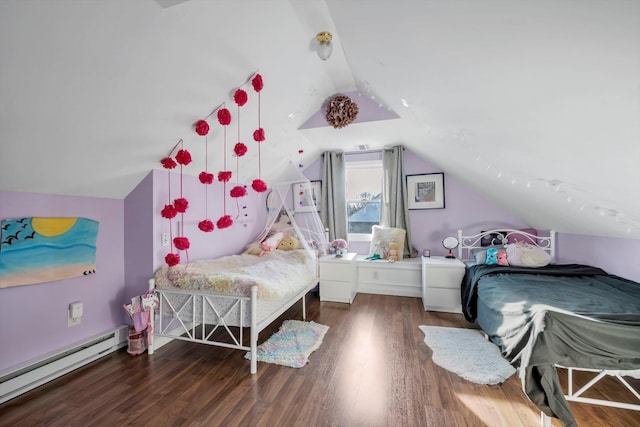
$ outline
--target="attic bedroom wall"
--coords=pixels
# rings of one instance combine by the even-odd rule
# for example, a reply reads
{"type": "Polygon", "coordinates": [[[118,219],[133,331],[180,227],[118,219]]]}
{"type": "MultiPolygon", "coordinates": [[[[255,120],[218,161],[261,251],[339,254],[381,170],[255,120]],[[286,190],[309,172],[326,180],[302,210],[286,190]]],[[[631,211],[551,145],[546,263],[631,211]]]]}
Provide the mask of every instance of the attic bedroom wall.
{"type": "Polygon", "coordinates": [[[51,282],[5,288],[0,289],[0,372],[14,366],[58,350],[99,334],[113,330],[124,322],[126,314],[121,307],[125,297],[124,250],[123,228],[124,220],[124,201],[119,199],[65,196],[45,194],[0,191],[0,219],[28,217],[86,217],[99,222],[96,255],[96,274],[51,282]],[[80,301],[84,303],[84,314],[79,325],[72,327],[67,325],[69,303],[80,301]]]}
{"type": "MultiPolygon", "coordinates": [[[[405,148],[403,161],[406,175],[445,172],[445,209],[427,210],[411,210],[410,215],[412,244],[421,253],[423,249],[431,249],[432,255],[443,255],[447,252],[442,246],[441,242],[444,237],[457,234],[457,230],[461,228],[466,232],[474,233],[493,228],[509,227],[514,228],[527,228],[531,226],[512,214],[493,200],[486,197],[446,172],[432,165],[410,150],[405,148]]],[[[636,254],[640,252],[640,241],[631,239],[623,239],[581,235],[565,233],[558,233],[556,251],[558,263],[580,263],[597,266],[608,272],[631,280],[640,281],[640,265],[635,261],[636,254]]],[[[322,180],[322,157],[306,167],[304,174],[311,180],[322,180]]],[[[369,253],[369,243],[354,242],[350,244],[350,249],[362,254],[369,253]]],[[[348,159],[370,160],[374,155],[381,159],[380,154],[348,153],[348,159]]]]}

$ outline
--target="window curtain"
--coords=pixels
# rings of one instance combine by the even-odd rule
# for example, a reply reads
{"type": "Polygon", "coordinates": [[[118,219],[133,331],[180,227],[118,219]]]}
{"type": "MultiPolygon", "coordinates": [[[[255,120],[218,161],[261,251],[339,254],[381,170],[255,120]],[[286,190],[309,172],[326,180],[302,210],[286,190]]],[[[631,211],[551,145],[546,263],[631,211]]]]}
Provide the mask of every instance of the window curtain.
{"type": "Polygon", "coordinates": [[[323,165],[324,163],[322,187],[321,219],[324,225],[329,231],[329,241],[339,238],[347,239],[348,235],[346,193],[345,195],[346,180],[345,156],[343,152],[334,152],[328,151],[323,153],[323,165]]]}
{"type": "Polygon", "coordinates": [[[417,251],[413,248],[410,237],[410,227],[407,190],[403,164],[403,147],[400,145],[384,149],[382,158],[383,170],[383,203],[381,209],[381,226],[401,228],[406,230],[406,234],[403,252],[405,257],[416,257],[417,251]]]}

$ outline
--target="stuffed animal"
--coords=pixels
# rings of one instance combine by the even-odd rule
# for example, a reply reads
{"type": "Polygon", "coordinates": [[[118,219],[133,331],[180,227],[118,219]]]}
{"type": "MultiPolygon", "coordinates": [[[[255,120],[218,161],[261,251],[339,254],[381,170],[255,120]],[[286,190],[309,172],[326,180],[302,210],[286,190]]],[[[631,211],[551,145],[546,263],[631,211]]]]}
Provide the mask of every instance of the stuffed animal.
{"type": "Polygon", "coordinates": [[[399,261],[398,246],[395,240],[396,239],[392,239],[389,244],[389,249],[387,253],[387,258],[386,256],[387,261],[392,262],[399,261]]]}
{"type": "Polygon", "coordinates": [[[497,256],[498,250],[495,248],[489,248],[486,252],[486,262],[484,262],[488,265],[494,265],[498,264],[498,260],[497,256]]]}
{"type": "Polygon", "coordinates": [[[290,219],[289,219],[288,215],[285,214],[281,214],[277,222],[272,225],[270,231],[272,233],[284,232],[290,229],[291,229],[290,219]]]}
{"type": "Polygon", "coordinates": [[[277,249],[287,251],[295,250],[299,248],[299,242],[297,238],[293,236],[285,236],[280,242],[277,248],[277,249]]]}
{"type": "Polygon", "coordinates": [[[497,253],[497,261],[498,265],[505,266],[509,266],[509,264],[507,258],[507,254],[506,250],[502,250],[497,253]]]}
{"type": "Polygon", "coordinates": [[[285,235],[281,232],[270,235],[261,242],[261,252],[258,256],[263,256],[267,252],[277,249],[277,248],[284,236],[285,235]]]}

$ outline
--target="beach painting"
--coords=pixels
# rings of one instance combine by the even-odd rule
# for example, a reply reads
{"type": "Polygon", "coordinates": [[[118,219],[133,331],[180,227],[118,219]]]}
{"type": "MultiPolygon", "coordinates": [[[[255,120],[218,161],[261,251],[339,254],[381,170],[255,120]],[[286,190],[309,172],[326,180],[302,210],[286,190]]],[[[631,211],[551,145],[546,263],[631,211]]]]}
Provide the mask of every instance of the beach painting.
{"type": "Polygon", "coordinates": [[[77,217],[23,217],[25,218],[3,219],[0,224],[0,288],[48,282],[95,274],[96,270],[96,245],[98,230],[98,222],[87,218],[77,217]]]}

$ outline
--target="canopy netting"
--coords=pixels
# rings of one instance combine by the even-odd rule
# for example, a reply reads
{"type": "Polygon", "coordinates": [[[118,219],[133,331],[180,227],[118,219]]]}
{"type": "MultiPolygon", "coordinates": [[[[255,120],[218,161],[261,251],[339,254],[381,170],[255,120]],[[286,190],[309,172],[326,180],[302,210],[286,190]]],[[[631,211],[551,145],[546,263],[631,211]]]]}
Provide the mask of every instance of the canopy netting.
{"type": "Polygon", "coordinates": [[[268,213],[264,230],[256,238],[253,242],[261,242],[275,232],[282,232],[286,235],[296,237],[299,242],[300,248],[314,254],[314,259],[326,253],[328,248],[327,234],[320,218],[316,202],[320,200],[319,195],[313,192],[318,190],[313,188],[310,181],[290,162],[285,169],[278,182],[272,184],[271,192],[268,197],[268,213]]]}

